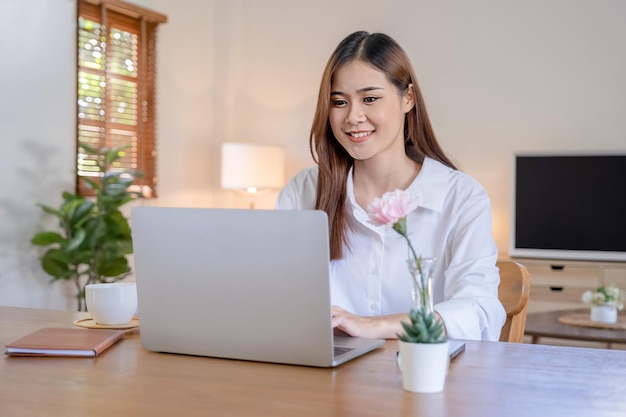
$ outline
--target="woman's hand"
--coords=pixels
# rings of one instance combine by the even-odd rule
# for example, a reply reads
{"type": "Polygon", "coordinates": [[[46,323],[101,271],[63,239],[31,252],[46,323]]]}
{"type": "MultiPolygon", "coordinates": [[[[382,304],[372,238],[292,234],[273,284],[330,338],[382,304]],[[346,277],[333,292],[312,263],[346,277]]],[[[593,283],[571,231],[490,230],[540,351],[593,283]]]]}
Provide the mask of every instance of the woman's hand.
{"type": "Polygon", "coordinates": [[[402,331],[400,322],[404,320],[408,321],[408,314],[399,314],[384,316],[378,316],[364,317],[353,314],[337,306],[332,306],[331,310],[332,324],[336,334],[344,333],[350,336],[369,338],[374,338],[393,339],[398,338],[396,334],[402,331]]]}

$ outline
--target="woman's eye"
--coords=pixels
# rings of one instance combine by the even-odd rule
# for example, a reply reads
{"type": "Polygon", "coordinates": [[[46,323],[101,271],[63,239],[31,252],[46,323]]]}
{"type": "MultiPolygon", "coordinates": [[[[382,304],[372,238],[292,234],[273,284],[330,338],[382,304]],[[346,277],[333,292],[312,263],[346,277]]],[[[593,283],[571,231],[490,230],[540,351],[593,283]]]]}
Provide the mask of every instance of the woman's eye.
{"type": "Polygon", "coordinates": [[[376,97],[368,96],[370,97],[366,97],[362,100],[366,103],[372,103],[378,100],[379,98],[380,97],[376,97]]]}
{"type": "Polygon", "coordinates": [[[334,100],[331,100],[331,104],[335,107],[342,107],[346,105],[348,103],[344,100],[338,99],[334,100]]]}

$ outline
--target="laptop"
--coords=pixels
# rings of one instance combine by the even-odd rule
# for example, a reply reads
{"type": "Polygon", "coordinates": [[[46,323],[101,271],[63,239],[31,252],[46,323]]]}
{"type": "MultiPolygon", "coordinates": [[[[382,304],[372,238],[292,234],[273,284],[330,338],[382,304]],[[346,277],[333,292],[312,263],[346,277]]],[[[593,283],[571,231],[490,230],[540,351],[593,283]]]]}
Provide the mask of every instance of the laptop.
{"type": "Polygon", "coordinates": [[[132,231],[141,343],[147,350],[160,352],[320,367],[333,367],[385,345],[384,340],[334,336],[331,321],[329,270],[328,220],[325,212],[318,210],[266,210],[154,207],[136,207],[131,210],[132,231]]]}

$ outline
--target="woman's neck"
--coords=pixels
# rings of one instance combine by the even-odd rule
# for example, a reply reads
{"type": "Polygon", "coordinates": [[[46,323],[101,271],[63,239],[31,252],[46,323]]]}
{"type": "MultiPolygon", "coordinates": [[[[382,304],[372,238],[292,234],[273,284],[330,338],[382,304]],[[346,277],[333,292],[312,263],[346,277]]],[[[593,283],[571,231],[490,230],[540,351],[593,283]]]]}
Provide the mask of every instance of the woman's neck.
{"type": "Polygon", "coordinates": [[[353,171],[353,186],[355,198],[358,204],[365,209],[372,202],[374,198],[382,196],[385,192],[408,188],[420,171],[422,165],[409,158],[406,154],[402,154],[402,157],[398,158],[384,160],[378,159],[363,160],[354,162],[353,171]]]}

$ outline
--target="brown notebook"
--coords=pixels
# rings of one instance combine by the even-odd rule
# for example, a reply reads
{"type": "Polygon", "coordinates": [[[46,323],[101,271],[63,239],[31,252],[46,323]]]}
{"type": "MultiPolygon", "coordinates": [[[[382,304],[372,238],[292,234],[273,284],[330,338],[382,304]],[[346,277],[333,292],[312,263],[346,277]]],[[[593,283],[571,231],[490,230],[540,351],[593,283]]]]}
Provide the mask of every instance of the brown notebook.
{"type": "Polygon", "coordinates": [[[93,330],[65,328],[42,328],[8,344],[6,353],[10,356],[51,356],[74,357],[95,357],[101,353],[124,336],[124,330],[101,329],[93,330]]]}

